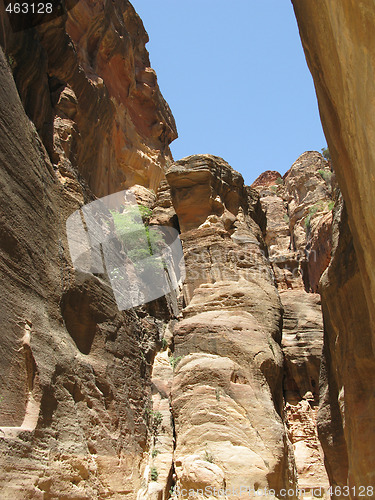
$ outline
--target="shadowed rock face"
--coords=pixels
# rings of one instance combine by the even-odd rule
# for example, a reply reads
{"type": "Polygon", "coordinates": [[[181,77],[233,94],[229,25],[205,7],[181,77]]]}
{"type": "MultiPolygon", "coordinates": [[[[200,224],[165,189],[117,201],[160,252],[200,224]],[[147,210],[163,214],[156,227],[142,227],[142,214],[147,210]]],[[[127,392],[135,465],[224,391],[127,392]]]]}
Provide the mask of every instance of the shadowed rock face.
{"type": "MultiPolygon", "coordinates": [[[[81,206],[100,196],[139,182],[156,190],[170,155],[167,144],[176,136],[173,118],[160,93],[144,47],[148,36],[129,2],[87,2],[83,0],[68,15],[24,32],[12,33],[2,11],[1,38],[6,57],[0,49],[0,167],[1,171],[0,266],[2,297],[0,320],[1,339],[0,404],[0,496],[5,499],[46,498],[135,498],[143,477],[142,459],[150,442],[151,366],[161,330],[161,322],[155,320],[155,315],[169,321],[174,306],[168,297],[127,313],[118,310],[106,275],[82,274],[71,267],[65,224],[68,217],[81,206]]],[[[143,204],[150,205],[155,196],[145,188],[138,188],[143,204]]]]}
{"type": "Polygon", "coordinates": [[[333,261],[322,282],[322,303],[325,320],[325,357],[322,378],[322,407],[320,413],[320,431],[326,456],[327,467],[332,483],[354,487],[375,485],[374,387],[372,376],[375,370],[375,362],[373,354],[375,334],[375,235],[374,204],[375,186],[373,168],[375,157],[374,135],[375,129],[374,97],[375,37],[373,26],[375,22],[375,6],[371,0],[349,0],[338,2],[327,0],[309,1],[293,0],[294,7],[308,64],[314,79],[322,122],[339,184],[347,209],[340,225],[341,236],[336,232],[336,252],[333,261]]]}
{"type": "Polygon", "coordinates": [[[141,20],[127,0],[94,2],[81,0],[68,14],[30,30],[14,33],[10,29],[7,18],[2,11],[3,24],[0,38],[11,65],[19,93],[27,114],[34,123],[53,163],[57,165],[62,182],[69,184],[72,168],[80,173],[96,196],[103,196],[136,184],[142,184],[155,190],[164,174],[163,169],[171,157],[168,145],[177,135],[174,119],[168,106],[160,93],[155,72],[150,67],[148,53],[145,47],[148,37],[141,20]]]}

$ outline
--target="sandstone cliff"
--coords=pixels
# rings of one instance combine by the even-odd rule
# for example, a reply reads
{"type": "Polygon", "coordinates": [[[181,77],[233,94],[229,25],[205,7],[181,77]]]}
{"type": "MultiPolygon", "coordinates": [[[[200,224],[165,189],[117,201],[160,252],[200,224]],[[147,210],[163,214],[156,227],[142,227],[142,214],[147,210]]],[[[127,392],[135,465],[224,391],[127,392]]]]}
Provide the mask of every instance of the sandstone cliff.
{"type": "Polygon", "coordinates": [[[308,64],[314,79],[322,122],[346,208],[336,226],[335,244],[336,250],[332,265],[324,277],[322,285],[322,302],[325,320],[324,361],[321,383],[322,398],[320,416],[320,432],[326,455],[327,468],[332,484],[351,487],[351,498],[358,498],[360,487],[375,486],[374,386],[373,375],[375,371],[374,347],[375,331],[375,288],[374,259],[375,232],[373,202],[375,190],[373,168],[375,155],[374,138],[375,127],[374,96],[375,36],[374,32],[375,12],[374,4],[371,0],[317,1],[293,0],[294,7],[308,64]]]}
{"type": "Polygon", "coordinates": [[[33,121],[52,162],[57,166],[60,181],[69,186],[72,171],[78,171],[96,196],[102,196],[135,184],[142,184],[155,190],[163,176],[164,167],[171,158],[168,144],[177,137],[175,123],[169,107],[160,93],[155,72],[151,69],[146,44],[149,39],[141,21],[128,0],[92,2],[88,0],[81,0],[66,14],[32,29],[13,33],[2,6],[1,16],[3,20],[0,40],[11,67],[20,97],[28,117],[33,121]]]}
{"type": "MultiPolygon", "coordinates": [[[[142,24],[129,2],[91,2],[83,0],[67,14],[29,30],[13,33],[2,10],[1,37],[5,58],[1,50],[0,74],[1,236],[1,378],[0,435],[1,461],[0,486],[2,498],[127,498],[140,489],[143,473],[141,462],[149,447],[151,391],[151,365],[161,334],[161,321],[152,315],[158,304],[125,313],[118,311],[107,276],[81,273],[73,269],[69,255],[65,224],[69,214],[95,198],[137,183],[156,189],[164,174],[164,167],[171,159],[168,144],[176,135],[173,118],[159,91],[145,48],[147,37],[142,24]]],[[[161,304],[165,319],[174,315],[172,299],[161,304]]]]}
{"type": "Polygon", "coordinates": [[[177,136],[173,117],[160,92],[145,47],[148,35],[129,1],[83,0],[62,16],[26,31],[13,33],[2,9],[0,69],[0,163],[1,173],[0,264],[3,295],[1,315],[0,493],[4,499],[168,499],[182,489],[227,488],[226,498],[237,498],[236,489],[244,485],[255,490],[242,496],[257,498],[256,490],[272,489],[271,498],[280,498],[281,488],[294,489],[287,498],[297,498],[296,488],[328,487],[328,477],[333,486],[370,486],[374,484],[373,387],[374,360],[372,347],[374,308],[371,225],[371,175],[373,118],[363,98],[365,84],[371,98],[372,38],[365,37],[367,21],[375,15],[369,2],[294,1],[308,60],[315,79],[325,129],[346,206],[338,192],[332,166],[317,152],[304,152],[283,177],[277,171],[263,173],[250,188],[222,158],[200,154],[173,162],[167,145],[177,136]],[[84,204],[132,185],[138,201],[152,212],[150,222],[180,229],[188,275],[182,290],[125,312],[118,310],[107,275],[73,270],[65,228],[67,217],[84,204]],[[352,61],[368,61],[366,77],[353,77],[352,61]],[[317,419],[327,473],[316,428],[317,419]]]}
{"type": "Polygon", "coordinates": [[[319,487],[327,489],[329,484],[324,466],[324,457],[318,437],[316,424],[319,399],[319,377],[323,340],[323,321],[319,295],[317,291],[319,279],[331,260],[331,229],[334,185],[334,175],[331,171],[329,163],[318,152],[307,152],[300,156],[282,178],[277,172],[264,172],[252,185],[260,193],[260,202],[266,214],[265,240],[267,244],[270,264],[274,273],[283,309],[283,320],[281,345],[284,357],[283,389],[286,407],[285,417],[293,447],[299,487],[307,492],[319,487]]]}

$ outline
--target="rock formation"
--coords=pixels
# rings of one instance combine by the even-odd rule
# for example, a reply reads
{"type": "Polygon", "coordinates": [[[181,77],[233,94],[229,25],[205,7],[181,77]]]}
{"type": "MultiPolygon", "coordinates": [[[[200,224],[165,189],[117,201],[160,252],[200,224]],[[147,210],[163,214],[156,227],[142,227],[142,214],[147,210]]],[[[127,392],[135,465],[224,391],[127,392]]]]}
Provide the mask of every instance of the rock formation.
{"type": "Polygon", "coordinates": [[[314,488],[339,486],[332,498],[346,498],[344,486],[351,486],[351,498],[369,496],[374,482],[373,422],[375,282],[373,273],[372,174],[374,118],[371,112],[373,49],[368,23],[375,18],[375,10],[369,1],[293,1],[310,67],[314,76],[324,126],[344,201],[339,193],[331,164],[315,151],[302,154],[283,177],[276,170],[263,173],[250,188],[223,159],[209,155],[196,155],[173,162],[168,145],[177,135],[173,117],[161,94],[145,48],[148,38],[141,21],[128,0],[80,0],[75,7],[49,22],[14,33],[1,5],[0,56],[0,165],[1,171],[0,264],[3,299],[1,306],[0,447],[0,493],[2,499],[102,499],[167,500],[172,496],[183,499],[182,489],[202,490],[197,498],[217,498],[215,491],[226,489],[225,498],[257,498],[262,490],[271,498],[298,497],[298,487],[313,495],[314,488]],[[187,276],[181,290],[127,311],[119,311],[107,276],[73,269],[65,227],[67,217],[88,202],[132,186],[138,202],[152,211],[148,223],[178,228],[183,243],[187,276]],[[355,61],[367,72],[352,71],[355,61]]]}
{"type": "Polygon", "coordinates": [[[333,202],[332,197],[333,175],[327,162],[318,152],[306,152],[298,158],[283,178],[275,172],[262,174],[252,185],[260,194],[260,201],[267,218],[265,237],[268,249],[270,263],[273,269],[283,308],[282,348],[284,357],[284,395],[286,406],[286,420],[293,445],[297,471],[299,488],[310,492],[320,487],[327,489],[329,485],[323,463],[323,454],[318,438],[316,424],[319,399],[319,377],[323,340],[323,322],[319,294],[315,293],[320,276],[328,265],[331,257],[331,226],[333,202]],[[326,226],[328,235],[321,231],[326,226]]]}
{"type": "Polygon", "coordinates": [[[375,131],[374,96],[375,37],[373,27],[375,20],[375,7],[371,0],[347,0],[340,2],[325,0],[314,1],[292,0],[308,65],[314,79],[322,122],[338,181],[346,206],[339,222],[339,213],[335,233],[335,255],[331,266],[324,276],[322,287],[322,304],[325,318],[324,365],[321,383],[322,400],[320,414],[320,433],[326,456],[327,469],[333,485],[350,487],[351,498],[359,498],[360,493],[370,496],[366,488],[375,486],[375,437],[374,433],[375,405],[373,375],[375,371],[374,347],[375,331],[375,233],[373,202],[375,191],[373,168],[375,155],[374,136],[375,131]]]}
{"type": "Polygon", "coordinates": [[[148,54],[145,48],[148,38],[141,21],[128,0],[92,2],[88,0],[82,0],[66,14],[30,30],[13,33],[3,9],[1,14],[4,21],[1,34],[1,42],[10,63],[19,94],[27,115],[33,121],[52,162],[56,165],[61,182],[69,186],[72,169],[78,171],[95,195],[99,197],[140,183],[155,190],[163,176],[164,167],[171,159],[168,145],[177,135],[173,117],[159,90],[155,72],[151,69],[148,54]]]}
{"type": "Polygon", "coordinates": [[[81,273],[71,267],[65,224],[69,215],[96,196],[101,196],[137,183],[156,189],[170,159],[168,144],[176,135],[173,118],[159,91],[145,48],[147,37],[142,24],[129,2],[91,2],[83,0],[68,14],[26,31],[13,33],[3,10],[0,37],[5,56],[1,50],[0,70],[1,92],[0,101],[1,209],[1,286],[3,291],[1,310],[1,366],[0,447],[1,451],[0,496],[5,499],[46,498],[126,498],[141,488],[143,474],[142,461],[150,440],[151,373],[152,363],[161,334],[161,321],[152,314],[162,308],[164,319],[174,315],[169,299],[127,312],[119,312],[106,276],[81,273]]]}
{"type": "MultiPolygon", "coordinates": [[[[182,489],[199,489],[211,485],[232,491],[246,485],[263,490],[267,487],[278,493],[280,489],[296,487],[292,455],[283,421],[282,380],[283,361],[280,344],[281,305],[268,262],[262,250],[263,244],[260,228],[250,216],[249,206],[258,203],[256,193],[244,187],[242,177],[220,158],[209,156],[192,156],[176,162],[168,169],[166,176],[171,187],[172,199],[180,223],[187,273],[183,318],[174,329],[174,358],[180,360],[176,367],[171,391],[172,409],[176,431],[175,469],[177,478],[176,487],[182,489]]],[[[239,497],[230,492],[226,498],[239,497]]],[[[241,492],[243,499],[250,494],[241,492]]]]}

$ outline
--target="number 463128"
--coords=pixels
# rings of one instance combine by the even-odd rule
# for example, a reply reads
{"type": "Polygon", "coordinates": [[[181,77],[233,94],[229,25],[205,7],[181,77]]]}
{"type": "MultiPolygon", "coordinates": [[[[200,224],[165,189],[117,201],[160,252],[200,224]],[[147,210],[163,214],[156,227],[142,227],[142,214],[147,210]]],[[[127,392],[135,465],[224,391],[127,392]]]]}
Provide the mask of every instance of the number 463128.
{"type": "Polygon", "coordinates": [[[51,14],[53,11],[53,4],[49,2],[45,3],[40,2],[38,3],[27,3],[9,3],[5,10],[10,14],[51,14]]]}

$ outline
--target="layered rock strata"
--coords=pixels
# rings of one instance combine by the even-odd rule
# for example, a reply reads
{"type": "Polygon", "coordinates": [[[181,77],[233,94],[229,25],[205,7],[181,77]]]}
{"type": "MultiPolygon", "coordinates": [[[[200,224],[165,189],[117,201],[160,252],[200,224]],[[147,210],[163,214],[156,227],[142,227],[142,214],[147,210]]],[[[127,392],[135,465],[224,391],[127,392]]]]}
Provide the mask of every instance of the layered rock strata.
{"type": "Polygon", "coordinates": [[[298,158],[287,173],[282,177],[275,172],[263,173],[252,185],[260,193],[260,202],[267,216],[267,224],[265,230],[265,240],[268,247],[270,262],[273,267],[283,309],[282,347],[284,358],[284,391],[286,417],[290,438],[293,444],[299,488],[311,493],[320,488],[328,490],[329,484],[324,466],[324,458],[317,432],[317,415],[319,399],[319,376],[323,342],[323,321],[319,294],[310,292],[316,292],[320,276],[329,264],[331,256],[331,223],[332,219],[334,176],[327,161],[318,152],[306,152],[298,158]]]}
{"type": "Polygon", "coordinates": [[[317,384],[323,333],[317,290],[321,290],[324,316],[324,352],[320,380],[319,432],[330,482],[342,488],[332,498],[343,498],[349,485],[351,498],[369,497],[374,483],[374,367],[373,345],[375,308],[373,267],[372,174],[374,120],[372,110],[374,46],[371,25],[375,12],[370,0],[293,2],[310,68],[314,77],[325,131],[346,205],[338,203],[331,239],[334,175],[329,164],[316,152],[304,153],[283,178],[276,172],[266,172],[253,184],[262,201],[222,159],[208,155],[191,157],[172,164],[168,145],[176,135],[174,120],[160,93],[145,47],[148,36],[130,3],[82,0],[67,14],[27,31],[13,33],[2,8],[0,75],[0,142],[2,198],[0,266],[3,295],[1,318],[0,490],[2,498],[136,498],[169,499],[171,488],[226,488],[232,492],[242,485],[257,490],[288,488],[312,488],[327,484],[316,432],[317,384]],[[94,198],[137,184],[137,201],[153,210],[151,222],[181,228],[188,274],[182,297],[170,296],[127,312],[118,311],[107,276],[76,272],[71,266],[65,229],[66,218],[94,198]]]}
{"type": "MultiPolygon", "coordinates": [[[[263,251],[264,245],[260,228],[249,215],[258,201],[256,194],[244,186],[241,176],[219,157],[197,155],[178,161],[169,168],[166,175],[171,188],[172,200],[179,220],[184,248],[187,277],[184,287],[185,307],[182,312],[184,318],[173,328],[173,356],[176,363],[171,391],[172,413],[174,420],[176,439],[174,458],[177,491],[185,489],[200,490],[210,486],[228,490],[227,498],[239,498],[234,493],[242,486],[255,490],[269,488],[278,494],[281,488],[296,488],[293,458],[283,419],[282,376],[283,359],[280,346],[281,305],[270,267],[263,251]]],[[[242,497],[248,497],[249,492],[241,491],[242,497]]]]}

